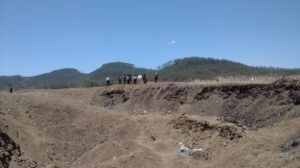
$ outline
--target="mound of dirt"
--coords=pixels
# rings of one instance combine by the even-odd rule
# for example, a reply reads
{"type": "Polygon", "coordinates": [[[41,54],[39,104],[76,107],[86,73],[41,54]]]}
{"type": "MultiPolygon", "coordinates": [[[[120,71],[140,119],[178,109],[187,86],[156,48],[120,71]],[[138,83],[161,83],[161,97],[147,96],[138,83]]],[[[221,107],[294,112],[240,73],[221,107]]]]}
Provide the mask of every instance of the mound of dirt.
{"type": "Polygon", "coordinates": [[[276,87],[281,87],[283,86],[287,88],[293,88],[298,87],[299,90],[300,82],[300,81],[296,79],[288,78],[282,78],[280,79],[279,79],[274,82],[273,81],[273,85],[278,86],[276,87]]]}
{"type": "Polygon", "coordinates": [[[106,97],[109,100],[104,102],[103,101],[103,106],[106,107],[111,107],[118,104],[126,102],[129,98],[128,93],[125,92],[125,90],[120,90],[116,89],[118,90],[106,91],[102,92],[101,95],[102,96],[106,97]]]}
{"type": "Polygon", "coordinates": [[[222,123],[214,121],[214,122],[206,120],[200,120],[192,118],[185,116],[181,116],[171,120],[168,124],[170,128],[175,130],[177,135],[178,135],[179,139],[184,139],[184,143],[192,150],[189,154],[194,160],[200,160],[204,161],[213,160],[213,156],[215,156],[218,152],[218,148],[226,146],[228,143],[233,144],[237,144],[243,137],[245,133],[243,129],[238,127],[233,124],[227,123],[222,123]],[[202,149],[200,150],[192,151],[194,149],[202,149]]]}
{"type": "Polygon", "coordinates": [[[205,134],[205,132],[210,133],[208,134],[213,134],[217,133],[218,136],[231,140],[242,138],[242,133],[241,129],[233,125],[221,125],[209,123],[208,121],[198,121],[184,116],[172,120],[169,124],[175,129],[180,130],[182,134],[190,135],[192,131],[192,133],[205,134]]]}
{"type": "Polygon", "coordinates": [[[193,159],[198,160],[207,160],[211,158],[211,157],[208,151],[196,151],[191,154],[191,155],[193,159]]]}

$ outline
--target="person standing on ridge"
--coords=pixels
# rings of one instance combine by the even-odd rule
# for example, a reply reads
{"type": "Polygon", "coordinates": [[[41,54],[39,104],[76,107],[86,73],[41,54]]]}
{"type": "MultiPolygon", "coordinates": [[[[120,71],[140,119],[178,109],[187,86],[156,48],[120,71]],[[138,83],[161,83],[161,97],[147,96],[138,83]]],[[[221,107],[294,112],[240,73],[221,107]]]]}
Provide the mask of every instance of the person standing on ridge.
{"type": "Polygon", "coordinates": [[[137,84],[137,75],[133,74],[135,75],[132,76],[133,84],[137,84]]]}
{"type": "Polygon", "coordinates": [[[122,78],[123,78],[121,74],[120,76],[119,74],[118,79],[119,84],[123,83],[122,82],[122,78]]]}
{"type": "Polygon", "coordinates": [[[106,77],[106,83],[108,87],[110,84],[110,77],[106,77]]]}
{"type": "Polygon", "coordinates": [[[129,84],[131,84],[129,82],[130,74],[127,74],[126,77],[126,83],[129,84]]]}
{"type": "Polygon", "coordinates": [[[127,84],[131,84],[132,83],[132,79],[131,74],[128,74],[128,79],[127,84]]]}
{"type": "Polygon", "coordinates": [[[145,85],[147,82],[146,74],[144,72],[143,77],[143,81],[145,85]]]}
{"type": "Polygon", "coordinates": [[[9,92],[11,95],[13,92],[13,88],[11,84],[9,84],[9,89],[10,87],[9,92]]]}
{"type": "Polygon", "coordinates": [[[154,76],[154,78],[155,84],[158,80],[158,76],[159,76],[157,72],[156,72],[154,76]]]}
{"type": "Polygon", "coordinates": [[[126,83],[127,79],[127,75],[125,73],[122,77],[123,79],[123,83],[126,84],[127,82],[126,83]]]}
{"type": "Polygon", "coordinates": [[[140,73],[137,77],[137,82],[138,84],[142,84],[143,77],[140,73]]]}

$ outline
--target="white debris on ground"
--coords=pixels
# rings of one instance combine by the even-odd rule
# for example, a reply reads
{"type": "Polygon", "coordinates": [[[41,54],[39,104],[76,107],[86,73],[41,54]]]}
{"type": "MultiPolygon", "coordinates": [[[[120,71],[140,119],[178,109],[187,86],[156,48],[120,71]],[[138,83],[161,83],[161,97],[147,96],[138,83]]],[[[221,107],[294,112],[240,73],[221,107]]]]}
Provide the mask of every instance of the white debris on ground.
{"type": "Polygon", "coordinates": [[[198,152],[204,152],[204,149],[202,148],[198,148],[192,149],[187,147],[181,142],[178,143],[178,148],[177,152],[179,156],[184,156],[184,154],[193,155],[193,153],[198,152]]]}

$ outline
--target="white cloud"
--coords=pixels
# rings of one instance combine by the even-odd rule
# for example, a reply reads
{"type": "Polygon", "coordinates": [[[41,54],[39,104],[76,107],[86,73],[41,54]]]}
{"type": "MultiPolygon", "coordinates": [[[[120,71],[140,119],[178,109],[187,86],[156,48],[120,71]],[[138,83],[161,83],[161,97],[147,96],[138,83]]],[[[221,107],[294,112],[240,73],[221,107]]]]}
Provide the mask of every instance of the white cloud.
{"type": "Polygon", "coordinates": [[[173,45],[177,43],[177,41],[173,40],[169,42],[168,41],[168,45],[173,45]]]}

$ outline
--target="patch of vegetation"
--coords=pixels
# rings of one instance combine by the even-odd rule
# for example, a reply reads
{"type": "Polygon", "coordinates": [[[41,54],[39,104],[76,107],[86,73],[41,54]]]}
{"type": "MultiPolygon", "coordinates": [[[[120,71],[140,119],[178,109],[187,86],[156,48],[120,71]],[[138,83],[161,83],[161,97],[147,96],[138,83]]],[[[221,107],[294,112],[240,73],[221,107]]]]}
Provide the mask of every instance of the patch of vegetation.
{"type": "Polygon", "coordinates": [[[254,67],[235,62],[222,59],[205,58],[193,57],[188,57],[190,58],[179,59],[168,62],[160,66],[160,73],[161,79],[165,80],[178,81],[187,81],[197,79],[215,79],[219,76],[225,77],[232,76],[282,76],[295,75],[300,74],[300,69],[288,69],[268,67],[254,67]]]}
{"type": "Polygon", "coordinates": [[[197,57],[189,57],[181,59],[172,60],[159,66],[157,70],[138,68],[131,64],[119,62],[108,63],[103,65],[94,71],[88,74],[82,73],[75,69],[70,68],[62,69],[31,77],[13,76],[0,76],[0,89],[7,89],[11,83],[14,88],[58,88],[81,87],[91,87],[100,86],[105,84],[105,79],[107,76],[111,77],[111,84],[118,83],[118,78],[120,75],[127,74],[136,75],[146,73],[148,80],[154,80],[154,72],[159,71],[159,79],[165,81],[188,81],[196,79],[215,79],[220,76],[224,77],[233,76],[279,76],[300,75],[300,69],[288,69],[268,67],[254,67],[245,65],[240,63],[222,59],[205,58],[197,57]]]}

